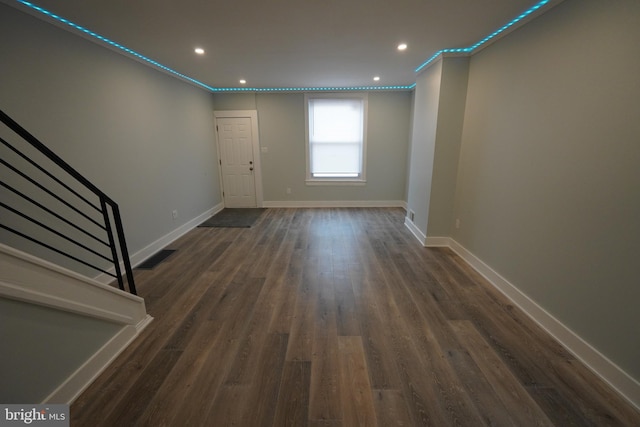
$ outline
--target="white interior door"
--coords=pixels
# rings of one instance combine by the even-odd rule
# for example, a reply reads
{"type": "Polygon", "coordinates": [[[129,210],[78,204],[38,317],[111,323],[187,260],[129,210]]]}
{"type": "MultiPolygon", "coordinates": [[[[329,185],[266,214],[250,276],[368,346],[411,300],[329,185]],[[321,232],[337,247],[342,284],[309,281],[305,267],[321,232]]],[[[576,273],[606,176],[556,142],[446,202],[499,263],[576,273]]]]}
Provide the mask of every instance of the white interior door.
{"type": "Polygon", "coordinates": [[[217,121],[217,126],[225,207],[235,208],[244,207],[256,207],[256,195],[255,168],[253,152],[253,139],[251,117],[219,117],[217,121]]]}

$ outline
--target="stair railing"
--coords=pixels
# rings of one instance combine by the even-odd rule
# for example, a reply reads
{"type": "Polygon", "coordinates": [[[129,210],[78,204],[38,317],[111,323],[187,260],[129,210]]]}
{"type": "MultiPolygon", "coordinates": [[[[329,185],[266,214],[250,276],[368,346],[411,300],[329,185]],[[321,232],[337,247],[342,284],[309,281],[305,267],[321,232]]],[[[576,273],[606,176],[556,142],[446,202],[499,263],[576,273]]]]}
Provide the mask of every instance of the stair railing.
{"type": "Polygon", "coordinates": [[[125,277],[129,293],[136,294],[134,279],[118,204],[7,115],[0,109],[0,121],[11,131],[6,138],[4,133],[0,134],[0,147],[3,151],[0,156],[0,227],[15,237],[21,242],[49,253],[84,271],[96,271],[116,279],[121,290],[125,290],[125,277]],[[122,272],[119,256],[121,255],[126,277],[122,272]]]}

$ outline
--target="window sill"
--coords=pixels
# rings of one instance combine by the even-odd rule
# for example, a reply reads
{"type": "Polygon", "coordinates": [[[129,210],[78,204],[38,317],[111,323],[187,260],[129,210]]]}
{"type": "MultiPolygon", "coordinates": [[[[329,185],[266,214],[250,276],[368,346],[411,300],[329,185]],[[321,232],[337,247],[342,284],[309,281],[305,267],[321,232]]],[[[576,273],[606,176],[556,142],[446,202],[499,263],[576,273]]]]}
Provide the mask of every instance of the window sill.
{"type": "Polygon", "coordinates": [[[312,179],[308,179],[304,182],[308,186],[362,186],[366,185],[366,180],[360,179],[342,179],[338,178],[328,179],[323,179],[316,178],[312,179]]]}

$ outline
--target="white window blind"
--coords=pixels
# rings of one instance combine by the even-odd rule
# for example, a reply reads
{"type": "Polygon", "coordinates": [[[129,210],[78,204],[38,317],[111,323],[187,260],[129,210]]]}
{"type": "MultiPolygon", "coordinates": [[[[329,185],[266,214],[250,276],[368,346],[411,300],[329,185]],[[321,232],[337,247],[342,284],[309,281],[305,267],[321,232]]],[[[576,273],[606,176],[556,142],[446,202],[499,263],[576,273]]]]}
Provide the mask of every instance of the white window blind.
{"type": "Polygon", "coordinates": [[[308,103],[308,114],[309,172],[311,178],[362,178],[363,174],[364,132],[364,100],[347,98],[309,98],[308,103]]]}

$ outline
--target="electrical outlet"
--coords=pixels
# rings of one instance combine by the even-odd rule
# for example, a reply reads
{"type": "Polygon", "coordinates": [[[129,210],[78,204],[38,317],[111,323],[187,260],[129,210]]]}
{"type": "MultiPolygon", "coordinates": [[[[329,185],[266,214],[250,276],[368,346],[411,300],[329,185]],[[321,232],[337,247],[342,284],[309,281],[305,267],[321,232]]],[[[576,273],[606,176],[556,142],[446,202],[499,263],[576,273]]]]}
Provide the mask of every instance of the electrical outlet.
{"type": "Polygon", "coordinates": [[[173,210],[172,213],[172,217],[174,220],[178,218],[178,212],[177,210],[173,210]]]}
{"type": "Polygon", "coordinates": [[[286,190],[286,194],[290,194],[292,193],[292,189],[289,187],[287,187],[286,190]]]}
{"type": "Polygon", "coordinates": [[[409,219],[413,222],[414,220],[415,212],[411,210],[409,212],[409,219]]]}
{"type": "Polygon", "coordinates": [[[460,228],[460,220],[458,217],[455,221],[455,228],[458,229],[460,228]]]}

